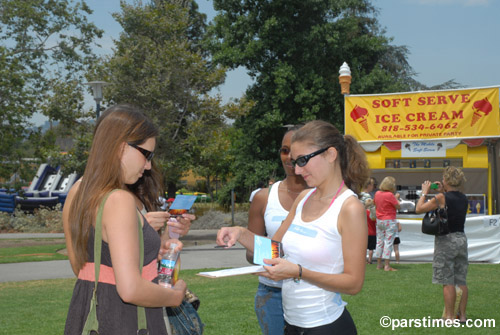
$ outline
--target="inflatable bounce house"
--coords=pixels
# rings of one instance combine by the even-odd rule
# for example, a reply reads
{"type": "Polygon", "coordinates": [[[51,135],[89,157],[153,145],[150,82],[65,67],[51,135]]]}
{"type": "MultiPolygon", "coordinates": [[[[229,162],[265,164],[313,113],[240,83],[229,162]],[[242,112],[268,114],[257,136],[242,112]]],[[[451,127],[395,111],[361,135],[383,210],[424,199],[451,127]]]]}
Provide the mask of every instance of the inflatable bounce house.
{"type": "Polygon", "coordinates": [[[67,176],[63,176],[59,168],[54,168],[47,164],[41,164],[29,187],[23,195],[19,195],[5,190],[0,190],[0,211],[13,213],[17,205],[22,210],[26,212],[32,212],[36,209],[42,207],[54,208],[59,203],[64,204],[68,192],[72,185],[77,181],[78,176],[75,172],[67,176]]]}

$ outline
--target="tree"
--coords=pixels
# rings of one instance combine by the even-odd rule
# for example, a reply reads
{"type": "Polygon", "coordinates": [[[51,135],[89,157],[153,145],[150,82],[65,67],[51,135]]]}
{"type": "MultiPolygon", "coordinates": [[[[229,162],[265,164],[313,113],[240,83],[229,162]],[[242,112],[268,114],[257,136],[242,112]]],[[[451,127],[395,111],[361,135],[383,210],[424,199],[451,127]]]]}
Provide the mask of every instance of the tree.
{"type": "Polygon", "coordinates": [[[206,16],[199,13],[195,1],[153,1],[147,5],[137,2],[132,5],[121,3],[122,12],[113,15],[123,28],[114,53],[97,71],[110,85],[105,88],[109,103],[120,103],[127,102],[141,107],[160,128],[160,135],[157,139],[157,162],[164,172],[169,195],[174,195],[177,183],[183,174],[193,168],[193,162],[199,162],[200,151],[194,147],[193,142],[199,142],[198,137],[208,139],[210,134],[224,125],[224,109],[220,102],[220,98],[210,96],[208,92],[222,83],[225,77],[225,69],[213,66],[200,42],[204,38],[206,16]]]}
{"type": "Polygon", "coordinates": [[[1,0],[0,5],[0,113],[2,121],[0,125],[0,157],[1,161],[14,160],[19,154],[18,149],[22,140],[30,134],[28,130],[31,126],[28,119],[36,112],[41,112],[52,120],[59,120],[70,124],[83,114],[81,108],[83,75],[87,66],[94,58],[91,49],[94,38],[101,37],[102,33],[94,24],[87,22],[86,16],[92,12],[84,1],[62,0],[1,0]]]}
{"type": "Polygon", "coordinates": [[[268,179],[276,171],[281,171],[276,153],[284,132],[283,125],[295,124],[314,119],[328,120],[343,130],[343,98],[338,81],[338,69],[344,61],[348,62],[352,72],[353,81],[351,87],[351,93],[382,93],[411,90],[423,86],[413,79],[414,72],[407,61],[408,49],[403,46],[390,45],[391,40],[379,26],[376,16],[377,12],[368,0],[277,0],[273,1],[259,0],[214,0],[214,7],[218,12],[209,31],[211,35],[209,45],[214,55],[214,61],[230,68],[245,66],[255,83],[246,91],[247,98],[256,102],[251,112],[237,119],[234,124],[245,139],[234,144],[238,147],[234,170],[236,174],[234,183],[242,193],[258,180],[268,179]]]}

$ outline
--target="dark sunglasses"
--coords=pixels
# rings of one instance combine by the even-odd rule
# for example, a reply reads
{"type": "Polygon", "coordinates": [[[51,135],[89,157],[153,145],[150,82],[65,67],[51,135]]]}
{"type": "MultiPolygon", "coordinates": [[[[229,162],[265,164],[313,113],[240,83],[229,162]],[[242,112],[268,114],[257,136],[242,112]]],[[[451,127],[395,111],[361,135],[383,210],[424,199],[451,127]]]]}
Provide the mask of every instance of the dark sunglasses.
{"type": "Polygon", "coordinates": [[[134,144],[128,143],[126,143],[130,146],[136,149],[143,154],[147,161],[151,161],[152,160],[154,156],[154,152],[149,151],[134,144]]]}
{"type": "Polygon", "coordinates": [[[288,155],[290,153],[290,149],[285,147],[283,147],[278,150],[280,154],[288,155]]]}
{"type": "Polygon", "coordinates": [[[328,147],[316,151],[310,154],[303,156],[300,157],[295,160],[291,158],[291,162],[294,167],[295,168],[297,164],[299,167],[303,167],[307,164],[309,160],[315,156],[320,154],[329,149],[329,147],[328,147]]]}

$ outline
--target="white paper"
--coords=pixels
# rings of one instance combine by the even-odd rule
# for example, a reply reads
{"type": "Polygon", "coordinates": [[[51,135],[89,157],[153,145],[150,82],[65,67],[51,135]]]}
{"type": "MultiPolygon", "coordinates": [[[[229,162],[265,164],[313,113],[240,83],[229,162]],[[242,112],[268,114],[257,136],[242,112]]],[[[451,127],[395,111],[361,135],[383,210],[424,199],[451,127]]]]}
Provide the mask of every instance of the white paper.
{"type": "Polygon", "coordinates": [[[265,269],[260,265],[255,265],[251,266],[235,268],[219,270],[206,272],[202,272],[198,273],[198,275],[212,278],[217,278],[231,276],[249,274],[261,272],[265,272],[265,269]]]}

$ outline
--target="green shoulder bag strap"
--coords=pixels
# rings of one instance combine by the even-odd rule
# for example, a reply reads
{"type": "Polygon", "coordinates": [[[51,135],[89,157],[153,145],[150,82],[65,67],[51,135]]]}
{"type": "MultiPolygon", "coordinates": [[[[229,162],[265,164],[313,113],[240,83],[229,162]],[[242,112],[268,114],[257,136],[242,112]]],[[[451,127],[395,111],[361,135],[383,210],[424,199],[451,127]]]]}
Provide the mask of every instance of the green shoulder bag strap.
{"type": "MultiPolygon", "coordinates": [[[[99,276],[100,272],[102,239],[102,216],[104,205],[110,194],[117,190],[114,190],[105,195],[98,210],[96,222],[94,244],[94,251],[95,283],[92,296],[89,313],[82,332],[82,335],[98,334],[99,323],[97,317],[97,299],[96,295],[99,276]]],[[[138,329],[137,334],[148,334],[146,321],[145,308],[141,306],[137,306],[138,320],[138,329]]],[[[138,214],[138,230],[140,246],[140,273],[142,274],[144,251],[143,233],[139,213],[138,214]]]]}

